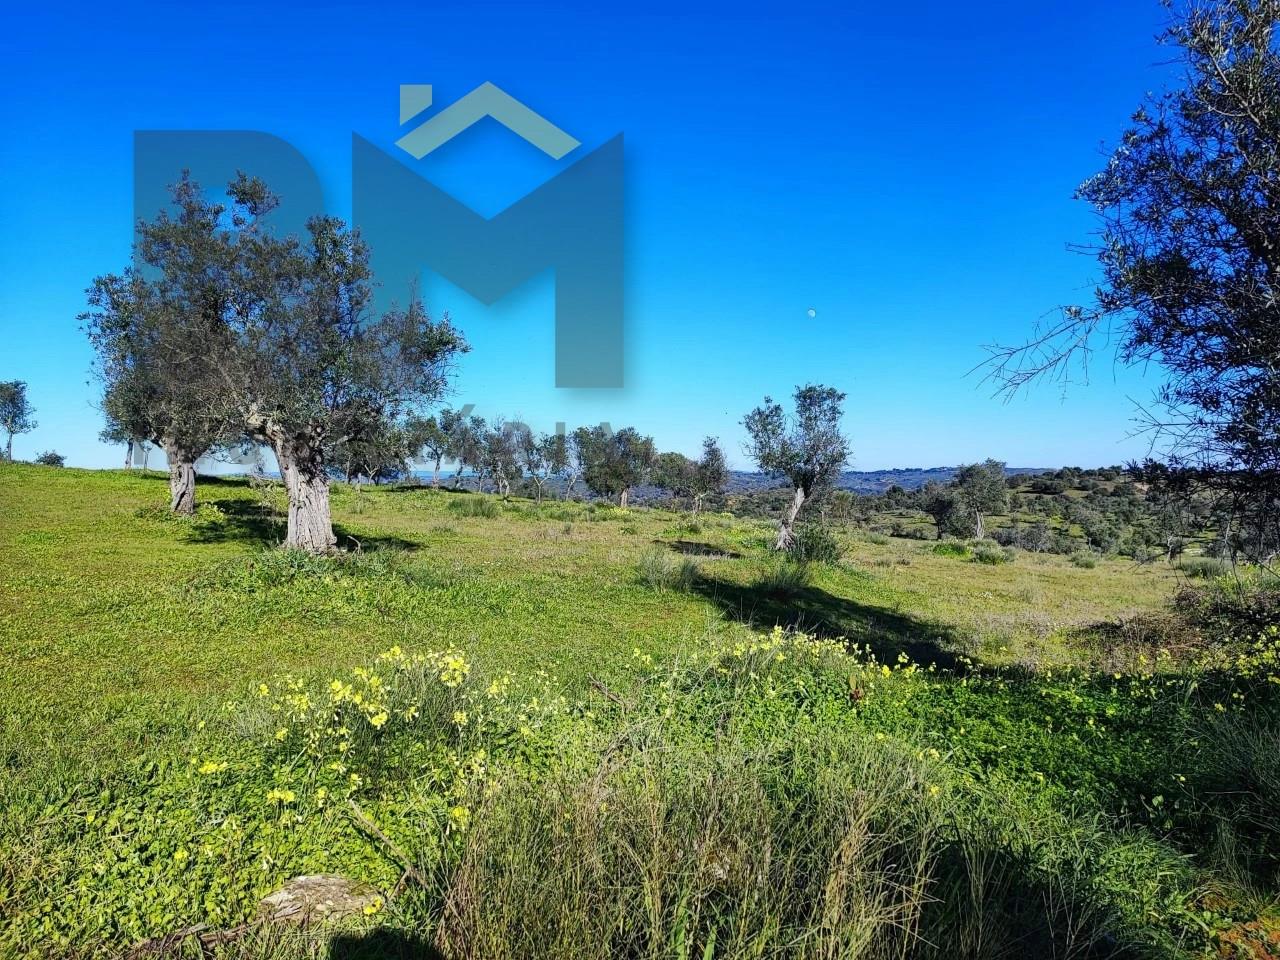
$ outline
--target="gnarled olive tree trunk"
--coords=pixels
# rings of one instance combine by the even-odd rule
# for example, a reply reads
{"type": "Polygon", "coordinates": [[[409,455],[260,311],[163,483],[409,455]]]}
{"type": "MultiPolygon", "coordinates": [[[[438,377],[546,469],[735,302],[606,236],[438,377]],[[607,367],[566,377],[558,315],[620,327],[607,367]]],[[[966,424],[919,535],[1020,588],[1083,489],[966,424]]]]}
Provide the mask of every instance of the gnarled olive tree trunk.
{"type": "Polygon", "coordinates": [[[175,441],[165,439],[160,442],[167,458],[171,499],[171,511],[177,515],[194,515],[196,507],[195,493],[196,481],[195,462],[204,451],[195,452],[187,449],[175,441]]]}
{"type": "Polygon", "coordinates": [[[304,441],[277,438],[272,442],[288,497],[288,518],[285,548],[302,550],[314,554],[330,553],[335,548],[337,541],[332,527],[329,480],[317,447],[304,441]]]}
{"type": "Polygon", "coordinates": [[[620,492],[619,499],[619,508],[626,509],[628,505],[629,489],[625,488],[620,492]]]}
{"type": "Polygon", "coordinates": [[[797,487],[794,492],[793,500],[780,522],[778,535],[773,548],[778,551],[784,551],[789,549],[794,540],[794,525],[798,514],[806,500],[806,495],[803,488],[797,487]]]}

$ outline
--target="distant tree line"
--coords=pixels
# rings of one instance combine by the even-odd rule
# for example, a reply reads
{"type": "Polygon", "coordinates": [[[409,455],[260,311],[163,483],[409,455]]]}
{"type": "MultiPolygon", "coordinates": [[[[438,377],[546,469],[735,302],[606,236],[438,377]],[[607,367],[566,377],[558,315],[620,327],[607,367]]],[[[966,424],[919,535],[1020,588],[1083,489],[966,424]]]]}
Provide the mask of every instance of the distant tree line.
{"type": "MultiPolygon", "coordinates": [[[[1226,560],[1240,551],[1240,545],[1232,540],[1231,516],[1210,496],[1171,496],[1164,487],[1147,483],[1142,469],[1118,467],[1092,469],[1068,468],[1036,474],[1005,475],[1004,463],[989,460],[959,467],[952,482],[930,482],[912,491],[895,484],[881,493],[867,494],[831,488],[812,502],[823,522],[852,525],[894,536],[924,539],[958,538],[973,539],[989,538],[1002,545],[1039,553],[1071,554],[1081,550],[1130,557],[1136,560],[1177,559],[1191,543],[1203,552],[1226,560]]],[[[786,509],[795,493],[790,485],[728,497],[733,512],[748,516],[773,516],[786,509]]]]}

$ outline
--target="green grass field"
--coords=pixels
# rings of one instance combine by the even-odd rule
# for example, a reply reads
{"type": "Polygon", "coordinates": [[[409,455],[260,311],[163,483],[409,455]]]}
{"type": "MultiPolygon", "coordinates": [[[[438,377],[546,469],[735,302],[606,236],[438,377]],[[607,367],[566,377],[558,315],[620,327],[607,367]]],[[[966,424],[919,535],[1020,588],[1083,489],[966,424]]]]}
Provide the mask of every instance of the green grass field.
{"type": "Polygon", "coordinates": [[[0,860],[0,956],[115,955],[144,940],[198,924],[231,929],[251,918],[256,900],[298,873],[335,871],[378,886],[387,902],[336,940],[316,930],[292,939],[254,929],[215,947],[223,955],[409,955],[426,943],[446,956],[995,956],[1068,955],[1197,956],[1267,941],[1274,929],[1275,821],[1242,801],[1221,814],[1221,779],[1267,748],[1276,675],[1274,636],[1188,651],[1155,630],[1179,581],[1167,566],[1106,559],[1086,570],[1061,557],[1024,554],[1001,566],[936,554],[932,544],[842,531],[843,561],[793,574],[769,556],[766,522],[410,489],[334,489],[334,507],[345,559],[309,561],[278,552],[280,493],[237,480],[202,481],[195,520],[166,517],[164,477],[0,464],[0,860]],[[795,856],[758,867],[789,899],[763,905],[731,868],[766,835],[795,856]],[[553,859],[569,848],[602,865],[600,876],[563,869],[558,893],[543,888],[535,850],[553,859]],[[829,878],[879,877],[839,897],[840,916],[797,913],[797,904],[831,903],[833,886],[805,887],[817,863],[829,878]],[[655,836],[711,836],[705,793],[715,783],[717,840],[668,849],[655,836]],[[338,691],[360,667],[379,678],[358,706],[338,691]],[[615,829],[557,833],[608,810],[631,812],[615,829]],[[899,800],[877,808],[847,792],[860,777],[899,800]],[[464,655],[469,671],[454,689],[432,650],[464,655]],[[356,806],[379,823],[409,864],[351,817],[356,806]],[[693,850],[721,866],[663,876],[693,850]],[[854,854],[844,848],[856,820],[868,839],[854,854]],[[633,834],[649,816],[663,828],[633,834]]]}

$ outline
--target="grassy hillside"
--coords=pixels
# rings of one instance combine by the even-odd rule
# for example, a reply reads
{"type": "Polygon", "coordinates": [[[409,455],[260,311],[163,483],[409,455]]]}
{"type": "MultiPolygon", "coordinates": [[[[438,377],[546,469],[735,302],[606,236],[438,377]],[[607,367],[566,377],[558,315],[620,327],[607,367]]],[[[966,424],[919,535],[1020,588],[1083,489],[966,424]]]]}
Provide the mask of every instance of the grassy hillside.
{"type": "MultiPolygon", "coordinates": [[[[1060,556],[1018,552],[1014,563],[989,566],[918,541],[843,530],[841,562],[799,570],[768,555],[768,522],[412,489],[336,489],[334,508],[347,556],[315,561],[279,552],[280,492],[241,481],[203,481],[195,520],[167,517],[161,476],[0,465],[0,854],[0,955],[108,954],[191,925],[239,929],[261,897],[297,873],[337,872],[374,885],[383,898],[343,941],[355,950],[432,944],[447,956],[825,956],[934,955],[1006,955],[1074,949],[1078,955],[1193,956],[1270,936],[1274,817],[1231,834],[1244,848],[1226,859],[1214,845],[1245,801],[1222,814],[1215,790],[1264,738],[1276,673],[1274,638],[1238,636],[1210,649],[1163,614],[1178,580],[1166,566],[1105,559],[1087,570],[1060,556]],[[567,856],[551,891],[540,865],[567,856]]],[[[253,927],[217,947],[227,955],[337,951],[317,934],[281,941],[253,927]]]]}

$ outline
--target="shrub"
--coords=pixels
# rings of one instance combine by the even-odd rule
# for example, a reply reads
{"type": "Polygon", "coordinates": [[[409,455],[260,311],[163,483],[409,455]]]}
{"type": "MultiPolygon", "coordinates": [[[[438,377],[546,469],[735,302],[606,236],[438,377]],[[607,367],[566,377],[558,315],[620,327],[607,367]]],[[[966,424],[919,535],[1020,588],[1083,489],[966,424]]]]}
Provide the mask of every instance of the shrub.
{"type": "Polygon", "coordinates": [[[472,496],[452,500],[447,507],[451,512],[460,517],[492,519],[499,517],[503,512],[500,505],[497,501],[481,496],[472,496]]]}
{"type": "Polygon", "coordinates": [[[42,465],[61,468],[65,466],[65,457],[52,450],[43,452],[36,457],[35,463],[42,465]]]}
{"type": "Polygon", "coordinates": [[[960,558],[969,558],[972,552],[968,545],[957,541],[941,541],[934,544],[931,549],[931,552],[938,556],[960,558]]]}
{"type": "Polygon", "coordinates": [[[1092,569],[1096,567],[1098,558],[1096,554],[1090,551],[1084,550],[1077,550],[1070,555],[1070,561],[1074,566],[1085,569],[1092,569]]]}
{"type": "Polygon", "coordinates": [[[812,582],[812,572],[809,564],[799,563],[788,558],[775,561],[756,581],[755,588],[762,593],[778,596],[790,596],[805,590],[812,582]]]}
{"type": "Polygon", "coordinates": [[[873,531],[869,531],[862,535],[863,541],[876,545],[886,545],[890,542],[889,538],[883,534],[873,531]]]}
{"type": "Polygon", "coordinates": [[[840,561],[842,553],[839,543],[834,536],[826,527],[816,524],[804,524],[797,528],[788,551],[791,559],[799,563],[818,563],[835,564],[840,561]]]}
{"type": "Polygon", "coordinates": [[[1016,556],[1015,552],[1011,549],[1003,547],[992,541],[979,541],[972,547],[972,559],[976,562],[988,565],[999,565],[1013,562],[1016,556]]]}
{"type": "Polygon", "coordinates": [[[690,589],[698,577],[699,569],[695,561],[689,557],[678,557],[663,548],[655,547],[643,553],[637,565],[637,572],[639,581],[656,590],[677,590],[684,591],[690,589]]]}

